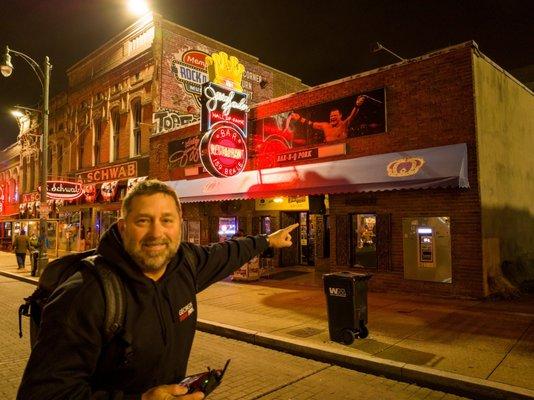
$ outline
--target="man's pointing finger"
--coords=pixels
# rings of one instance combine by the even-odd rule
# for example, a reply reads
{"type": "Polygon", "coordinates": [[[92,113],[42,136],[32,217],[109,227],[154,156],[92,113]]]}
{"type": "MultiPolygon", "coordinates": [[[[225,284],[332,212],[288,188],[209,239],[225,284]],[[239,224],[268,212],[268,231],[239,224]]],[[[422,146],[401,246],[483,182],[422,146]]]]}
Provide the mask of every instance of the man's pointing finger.
{"type": "Polygon", "coordinates": [[[283,229],[288,233],[292,231],[299,226],[299,223],[295,223],[283,229]]]}

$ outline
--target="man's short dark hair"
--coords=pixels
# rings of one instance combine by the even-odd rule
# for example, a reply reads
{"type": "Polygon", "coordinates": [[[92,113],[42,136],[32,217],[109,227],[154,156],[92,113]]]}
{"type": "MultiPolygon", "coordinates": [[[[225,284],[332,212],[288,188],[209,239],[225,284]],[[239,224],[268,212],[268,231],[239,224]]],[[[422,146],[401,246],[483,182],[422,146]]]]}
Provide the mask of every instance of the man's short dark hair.
{"type": "Polygon", "coordinates": [[[122,204],[121,211],[122,217],[125,218],[131,210],[131,205],[134,198],[140,196],[148,196],[160,193],[167,195],[173,198],[175,202],[178,212],[181,216],[181,205],[177,195],[174,190],[164,183],[155,179],[150,180],[146,180],[139,183],[132,188],[125,197],[122,204]]]}

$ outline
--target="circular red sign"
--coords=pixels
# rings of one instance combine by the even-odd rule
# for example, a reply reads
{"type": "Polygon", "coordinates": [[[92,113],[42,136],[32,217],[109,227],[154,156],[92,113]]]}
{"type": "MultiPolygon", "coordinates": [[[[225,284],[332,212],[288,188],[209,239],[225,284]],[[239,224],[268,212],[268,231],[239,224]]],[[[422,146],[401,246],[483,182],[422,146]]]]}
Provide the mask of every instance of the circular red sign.
{"type": "Polygon", "coordinates": [[[203,137],[200,144],[201,158],[203,164],[207,171],[211,174],[218,177],[230,177],[239,174],[245,168],[247,160],[247,150],[246,141],[244,135],[237,125],[227,122],[220,122],[213,125],[211,130],[206,133],[203,137]]]}

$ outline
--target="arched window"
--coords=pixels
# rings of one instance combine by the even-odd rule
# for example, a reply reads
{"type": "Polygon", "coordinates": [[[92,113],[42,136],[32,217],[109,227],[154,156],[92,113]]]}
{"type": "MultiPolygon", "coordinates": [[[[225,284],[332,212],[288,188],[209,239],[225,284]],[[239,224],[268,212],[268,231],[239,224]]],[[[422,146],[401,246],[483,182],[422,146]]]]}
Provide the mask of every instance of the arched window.
{"type": "Polygon", "coordinates": [[[36,169],[36,161],[35,157],[32,156],[30,160],[29,166],[30,178],[30,191],[33,191],[36,187],[36,173],[35,175],[36,169]]]}
{"type": "Polygon", "coordinates": [[[120,119],[119,108],[117,107],[111,111],[111,121],[110,144],[110,162],[116,161],[119,157],[119,145],[120,123],[120,119]]]}
{"type": "Polygon", "coordinates": [[[57,158],[56,156],[57,164],[57,173],[58,177],[61,177],[62,175],[63,169],[62,171],[63,163],[63,145],[60,143],[58,143],[57,146],[57,158]]]}
{"type": "Polygon", "coordinates": [[[94,122],[94,137],[93,154],[93,158],[94,162],[93,165],[99,165],[101,160],[101,150],[102,128],[102,123],[101,119],[96,119],[94,122]]]}
{"type": "Polygon", "coordinates": [[[137,98],[132,101],[131,112],[132,110],[132,156],[136,156],[141,154],[141,130],[142,112],[142,108],[140,98],[137,98]]]}
{"type": "Polygon", "coordinates": [[[28,162],[26,157],[23,157],[22,168],[22,186],[23,192],[27,192],[28,190],[28,162]]]}
{"type": "Polygon", "coordinates": [[[85,145],[85,134],[83,133],[81,133],[79,138],[78,157],[77,169],[82,169],[83,167],[83,157],[85,145]]]}

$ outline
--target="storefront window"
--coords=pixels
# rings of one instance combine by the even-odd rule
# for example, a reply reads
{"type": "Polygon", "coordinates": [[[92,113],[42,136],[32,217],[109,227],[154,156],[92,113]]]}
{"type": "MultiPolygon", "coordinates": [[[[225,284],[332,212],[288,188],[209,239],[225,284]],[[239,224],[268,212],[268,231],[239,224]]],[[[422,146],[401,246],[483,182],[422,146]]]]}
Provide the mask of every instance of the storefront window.
{"type": "Polygon", "coordinates": [[[188,242],[198,244],[200,244],[200,221],[198,220],[189,220],[191,221],[187,221],[186,237],[188,242]]]}
{"type": "Polygon", "coordinates": [[[219,242],[227,240],[232,238],[237,232],[237,217],[220,217],[219,220],[218,236],[219,242]]]}
{"type": "Polygon", "coordinates": [[[271,232],[271,218],[268,216],[262,216],[261,219],[261,233],[264,234],[270,234],[271,232]]]}
{"type": "Polygon", "coordinates": [[[376,233],[377,215],[369,213],[370,214],[352,214],[351,219],[351,265],[356,267],[377,268],[377,237],[376,233]]]}

